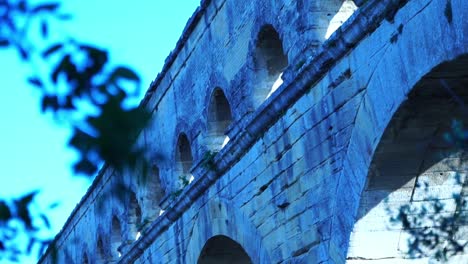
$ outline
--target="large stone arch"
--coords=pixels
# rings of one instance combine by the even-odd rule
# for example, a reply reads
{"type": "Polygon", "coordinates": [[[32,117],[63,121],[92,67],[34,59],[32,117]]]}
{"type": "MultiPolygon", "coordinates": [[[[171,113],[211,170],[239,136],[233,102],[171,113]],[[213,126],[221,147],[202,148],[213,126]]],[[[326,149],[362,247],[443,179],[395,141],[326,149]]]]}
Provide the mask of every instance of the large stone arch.
{"type": "MultiPolygon", "coordinates": [[[[466,63],[466,57],[468,53],[467,39],[468,25],[462,22],[466,17],[467,11],[460,1],[452,1],[453,20],[449,20],[443,11],[447,1],[435,1],[425,7],[424,17],[431,15],[431,19],[424,19],[426,23],[422,29],[420,17],[407,22],[397,37],[380,55],[379,61],[372,70],[373,74],[362,82],[367,85],[366,91],[355,120],[355,124],[343,164],[343,170],[338,185],[334,207],[335,213],[331,234],[330,252],[344,252],[340,257],[343,262],[348,250],[350,235],[355,223],[363,191],[366,185],[372,160],[387,128],[397,112],[419,86],[420,81],[425,77],[438,77],[444,78],[444,74],[437,76],[447,65],[453,66],[459,63],[466,63]]],[[[416,4],[418,3],[412,2],[407,5],[416,4]]],[[[445,74],[450,72],[445,68],[445,74]]]]}
{"type": "Polygon", "coordinates": [[[191,237],[187,247],[184,263],[197,263],[201,253],[208,240],[216,236],[224,236],[236,242],[243,248],[254,264],[266,263],[270,263],[270,258],[267,252],[263,245],[261,236],[258,232],[255,227],[243,213],[229,204],[229,202],[219,199],[210,200],[210,201],[199,210],[198,217],[192,231],[191,237]]]}
{"type": "Polygon", "coordinates": [[[241,264],[253,264],[250,258],[243,248],[238,243],[226,236],[222,235],[217,235],[209,239],[204,246],[197,261],[197,264],[234,264],[232,263],[241,264]]]}
{"type": "MultiPolygon", "coordinates": [[[[444,135],[451,132],[452,120],[461,120],[464,124],[468,123],[468,113],[462,102],[468,102],[468,54],[452,61],[444,63],[434,69],[417,83],[408,96],[392,117],[373,153],[366,179],[366,183],[360,196],[360,201],[355,224],[351,236],[348,258],[373,259],[405,257],[407,235],[402,230],[402,226],[391,221],[390,217],[396,215],[400,207],[407,204],[420,207],[430,208],[433,200],[437,200],[443,203],[453,203],[452,194],[461,195],[461,187],[457,182],[457,176],[464,182],[468,160],[467,154],[444,139],[444,135]]],[[[442,213],[453,213],[455,207],[447,206],[442,213]]],[[[432,226],[428,221],[425,225],[432,226]]]]}

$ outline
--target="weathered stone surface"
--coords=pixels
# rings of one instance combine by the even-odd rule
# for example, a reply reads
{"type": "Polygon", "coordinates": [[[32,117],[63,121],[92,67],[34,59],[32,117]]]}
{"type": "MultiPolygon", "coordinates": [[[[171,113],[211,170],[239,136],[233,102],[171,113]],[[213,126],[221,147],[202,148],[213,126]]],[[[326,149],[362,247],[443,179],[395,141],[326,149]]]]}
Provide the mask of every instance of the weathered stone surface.
{"type": "MultiPolygon", "coordinates": [[[[441,138],[450,126],[452,117],[468,120],[441,83],[444,79],[462,100],[468,100],[468,2],[459,0],[405,1],[376,0],[356,1],[326,0],[269,1],[205,0],[189,22],[185,31],[162,71],[150,87],[142,105],[154,111],[151,125],[141,133],[139,140],[149,147],[156,158],[152,177],[145,183],[138,181],[138,175],[118,175],[110,168],[104,167],[55,240],[60,263],[82,263],[85,255],[94,263],[221,263],[230,260],[245,263],[245,253],[252,263],[427,263],[428,259],[406,259],[405,233],[399,225],[391,225],[389,212],[408,202],[418,207],[428,204],[430,195],[447,204],[444,213],[454,213],[452,193],[466,195],[467,190],[454,182],[455,176],[466,179],[467,155],[451,149],[441,138]],[[216,135],[208,128],[216,125],[216,109],[226,107],[211,101],[214,91],[221,91],[230,105],[231,123],[224,132],[228,137],[221,146],[214,146],[224,134],[216,135]],[[122,202],[111,192],[121,176],[134,193],[122,202]],[[185,189],[178,191],[180,174],[195,178],[185,189]],[[332,26],[350,16],[327,40],[332,26]],[[276,90],[265,93],[265,84],[272,85],[276,90]],[[180,143],[181,134],[185,134],[189,145],[180,143]],[[451,17],[444,11],[451,2],[451,17]],[[425,182],[430,194],[422,190],[425,182]]],[[[52,263],[52,251],[48,251],[39,263],[52,263]]],[[[454,263],[467,263],[466,254],[453,259],[454,263]]]]}

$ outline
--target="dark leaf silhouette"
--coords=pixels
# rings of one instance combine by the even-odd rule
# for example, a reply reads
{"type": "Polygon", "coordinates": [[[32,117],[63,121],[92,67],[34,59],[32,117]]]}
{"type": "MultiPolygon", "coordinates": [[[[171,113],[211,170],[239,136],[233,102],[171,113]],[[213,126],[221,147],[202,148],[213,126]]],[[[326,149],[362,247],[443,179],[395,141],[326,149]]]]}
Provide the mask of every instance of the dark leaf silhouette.
{"type": "MultiPolygon", "coordinates": [[[[53,21],[58,22],[70,19],[72,15],[62,12],[60,2],[56,1],[0,0],[0,48],[14,48],[22,61],[33,69],[32,75],[26,78],[28,83],[40,91],[40,107],[43,112],[52,112],[57,116],[69,118],[73,131],[68,144],[79,152],[79,158],[73,167],[76,172],[89,177],[93,176],[105,161],[106,166],[112,166],[117,171],[146,164],[145,151],[142,146],[135,146],[134,142],[138,134],[148,123],[150,113],[142,108],[123,108],[129,96],[127,85],[137,85],[137,90],[141,80],[134,70],[125,66],[112,66],[109,62],[109,55],[106,50],[91,43],[83,43],[70,36],[56,40],[52,43],[48,40],[49,36],[55,36],[53,21]],[[97,110],[91,115],[79,108],[82,104],[89,105],[97,110]],[[37,70],[35,63],[36,58],[46,65],[45,71],[47,75],[41,74],[44,69],[37,70]],[[31,31],[37,31],[42,38],[40,43],[31,37],[31,31]],[[76,115],[83,116],[77,120],[76,115]]],[[[4,258],[19,262],[22,255],[29,254],[39,248],[40,255],[52,241],[38,235],[39,231],[50,228],[50,224],[46,209],[40,212],[31,211],[31,206],[38,192],[34,191],[18,198],[7,201],[0,200],[0,263],[4,258]],[[20,235],[26,235],[28,243],[20,245],[13,242],[20,235]],[[10,221],[20,222],[21,226],[9,227],[10,221]]],[[[51,253],[52,259],[56,258],[56,251],[52,245],[51,253]]],[[[47,209],[55,209],[59,203],[53,203],[47,209]]]]}
{"type": "Polygon", "coordinates": [[[117,67],[111,75],[111,80],[114,81],[118,80],[120,78],[127,79],[132,81],[139,82],[140,80],[139,76],[133,71],[131,69],[124,67],[117,67]]]}
{"type": "Polygon", "coordinates": [[[37,77],[30,77],[29,79],[28,77],[28,82],[34,86],[39,88],[43,88],[43,84],[41,80],[37,77]]]}
{"type": "Polygon", "coordinates": [[[45,226],[46,226],[46,228],[50,229],[51,227],[50,222],[48,218],[45,214],[40,214],[39,216],[42,220],[43,221],[45,226]]]}
{"type": "Polygon", "coordinates": [[[50,12],[58,10],[59,6],[60,8],[60,3],[58,2],[48,2],[50,3],[46,3],[40,4],[35,7],[31,10],[32,15],[33,14],[41,12],[50,12]]]}
{"type": "Polygon", "coordinates": [[[48,25],[46,21],[44,20],[42,20],[41,23],[41,34],[43,38],[47,38],[48,36],[48,25]]]}
{"type": "Polygon", "coordinates": [[[33,237],[32,236],[29,240],[26,250],[27,253],[30,254],[32,250],[32,248],[36,242],[36,239],[33,237]]]}
{"type": "Polygon", "coordinates": [[[48,206],[49,209],[53,209],[57,208],[60,204],[59,202],[55,202],[51,204],[48,206]]]}
{"type": "Polygon", "coordinates": [[[45,111],[52,110],[54,113],[59,107],[58,97],[54,95],[44,95],[42,99],[41,108],[42,112],[47,112],[45,111]]]}
{"type": "Polygon", "coordinates": [[[9,40],[5,38],[1,38],[0,36],[0,47],[8,47],[10,44],[10,40],[9,40]]]}
{"type": "Polygon", "coordinates": [[[12,216],[11,210],[5,202],[6,201],[0,201],[0,222],[3,222],[9,220],[12,216]]]}
{"type": "Polygon", "coordinates": [[[18,50],[22,59],[24,60],[28,60],[29,56],[29,54],[27,50],[23,47],[22,46],[18,46],[18,50]]]}
{"type": "Polygon", "coordinates": [[[58,51],[63,47],[63,43],[57,43],[51,46],[46,50],[42,53],[42,55],[45,59],[46,58],[54,53],[58,51]]]}

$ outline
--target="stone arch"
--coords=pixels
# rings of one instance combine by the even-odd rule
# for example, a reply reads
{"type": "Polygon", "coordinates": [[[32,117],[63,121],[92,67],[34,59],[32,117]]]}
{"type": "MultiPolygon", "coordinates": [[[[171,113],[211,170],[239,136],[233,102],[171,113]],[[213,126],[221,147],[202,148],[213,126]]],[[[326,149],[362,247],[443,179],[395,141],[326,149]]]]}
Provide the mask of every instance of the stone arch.
{"type": "Polygon", "coordinates": [[[122,230],[121,226],[120,221],[116,216],[113,216],[111,225],[111,229],[110,242],[112,259],[116,260],[116,259],[120,258],[122,251],[121,253],[122,239],[122,230]]]}
{"type": "Polygon", "coordinates": [[[194,179],[191,173],[191,169],[193,165],[193,157],[191,145],[189,139],[185,133],[181,133],[178,138],[175,150],[176,151],[175,156],[175,175],[180,184],[183,185],[182,181],[190,181],[194,179]]]}
{"type": "Polygon", "coordinates": [[[207,202],[198,212],[197,219],[193,227],[185,255],[185,263],[197,263],[203,248],[212,237],[223,236],[228,238],[238,244],[250,258],[252,263],[271,263],[268,253],[270,249],[266,249],[263,245],[262,238],[253,223],[244,214],[234,207],[229,204],[229,202],[221,199],[215,199],[207,202]]]}
{"type": "MultiPolygon", "coordinates": [[[[468,67],[468,54],[449,62],[443,63],[428,73],[413,87],[407,98],[392,116],[379,141],[371,158],[365,185],[362,192],[348,252],[348,258],[404,258],[407,251],[407,238],[402,226],[391,224],[389,210],[395,215],[401,206],[410,205],[429,208],[434,199],[449,204],[453,201],[452,195],[463,195],[461,186],[456,180],[461,176],[464,182],[468,165],[468,154],[444,139],[445,134],[450,133],[453,120],[462,120],[464,124],[468,124],[468,112],[465,104],[468,103],[468,67]]],[[[456,208],[445,207],[445,213],[453,213],[456,208]]],[[[434,223],[424,223],[429,227],[434,223]]]]}
{"type": "Polygon", "coordinates": [[[283,83],[282,75],[288,64],[288,58],[283,48],[283,43],[277,30],[271,25],[271,24],[267,24],[261,27],[257,36],[254,54],[254,76],[255,76],[253,85],[252,98],[254,107],[258,107],[262,103],[283,83]]]}
{"type": "Polygon", "coordinates": [[[228,237],[223,235],[217,235],[209,239],[204,246],[201,252],[197,262],[199,264],[212,264],[216,263],[223,264],[228,264],[232,263],[241,264],[253,264],[250,258],[241,245],[228,237]]]}
{"type": "Polygon", "coordinates": [[[229,126],[233,120],[231,106],[225,94],[221,88],[216,87],[211,94],[211,95],[208,107],[207,120],[207,130],[205,139],[208,150],[216,152],[223,148],[225,144],[229,141],[226,131],[229,126]]]}
{"type": "MultiPolygon", "coordinates": [[[[452,8],[454,20],[450,23],[441,11],[445,8],[442,2],[430,2],[430,8],[424,10],[425,14],[416,16],[411,23],[404,24],[404,33],[399,35],[398,40],[390,45],[388,52],[381,52],[377,63],[372,68],[373,75],[362,75],[362,72],[352,71],[353,76],[360,75],[356,80],[361,87],[365,87],[365,92],[354,120],[354,125],[342,164],[342,170],[336,181],[333,216],[330,230],[329,255],[334,257],[336,262],[346,262],[347,254],[349,259],[355,258],[351,254],[350,242],[361,199],[361,195],[365,187],[371,163],[376,149],[385,130],[390,123],[392,118],[411,92],[424,77],[431,73],[434,68],[446,62],[460,59],[468,54],[468,46],[461,40],[466,38],[464,33],[468,32],[468,25],[462,22],[466,9],[458,3],[452,8]],[[418,25],[429,13],[432,17],[422,30],[418,25]],[[444,47],[444,50],[435,49],[430,47],[444,47]],[[413,43],[422,43],[414,47],[413,43]],[[337,255],[333,252],[341,252],[337,255]]],[[[395,18],[397,24],[401,19],[398,12],[395,18]]]]}

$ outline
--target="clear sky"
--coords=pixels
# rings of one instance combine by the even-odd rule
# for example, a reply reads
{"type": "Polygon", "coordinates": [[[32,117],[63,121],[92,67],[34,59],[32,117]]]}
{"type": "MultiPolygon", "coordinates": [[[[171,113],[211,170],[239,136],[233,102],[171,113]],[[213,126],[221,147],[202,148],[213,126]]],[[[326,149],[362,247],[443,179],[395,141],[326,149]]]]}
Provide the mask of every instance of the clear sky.
{"type": "MultiPolygon", "coordinates": [[[[1,125],[0,148],[0,165],[2,169],[0,189],[0,198],[6,199],[19,196],[35,189],[40,189],[39,204],[44,206],[55,201],[60,201],[60,206],[49,213],[54,233],[58,232],[70,213],[88,188],[90,180],[74,176],[70,167],[77,155],[65,146],[70,134],[68,129],[62,125],[56,124],[50,116],[42,115],[39,110],[39,94],[24,81],[30,72],[27,65],[21,63],[16,53],[12,50],[0,50],[0,83],[1,87],[0,104],[1,125]]],[[[66,32],[83,41],[87,41],[108,49],[112,60],[116,63],[128,65],[137,70],[143,82],[143,92],[161,69],[165,59],[177,42],[188,19],[199,4],[200,0],[134,0],[130,1],[102,0],[66,0],[63,8],[73,15],[73,19],[60,27],[60,31],[66,32]]],[[[36,263],[35,257],[20,263],[36,263]]]]}

